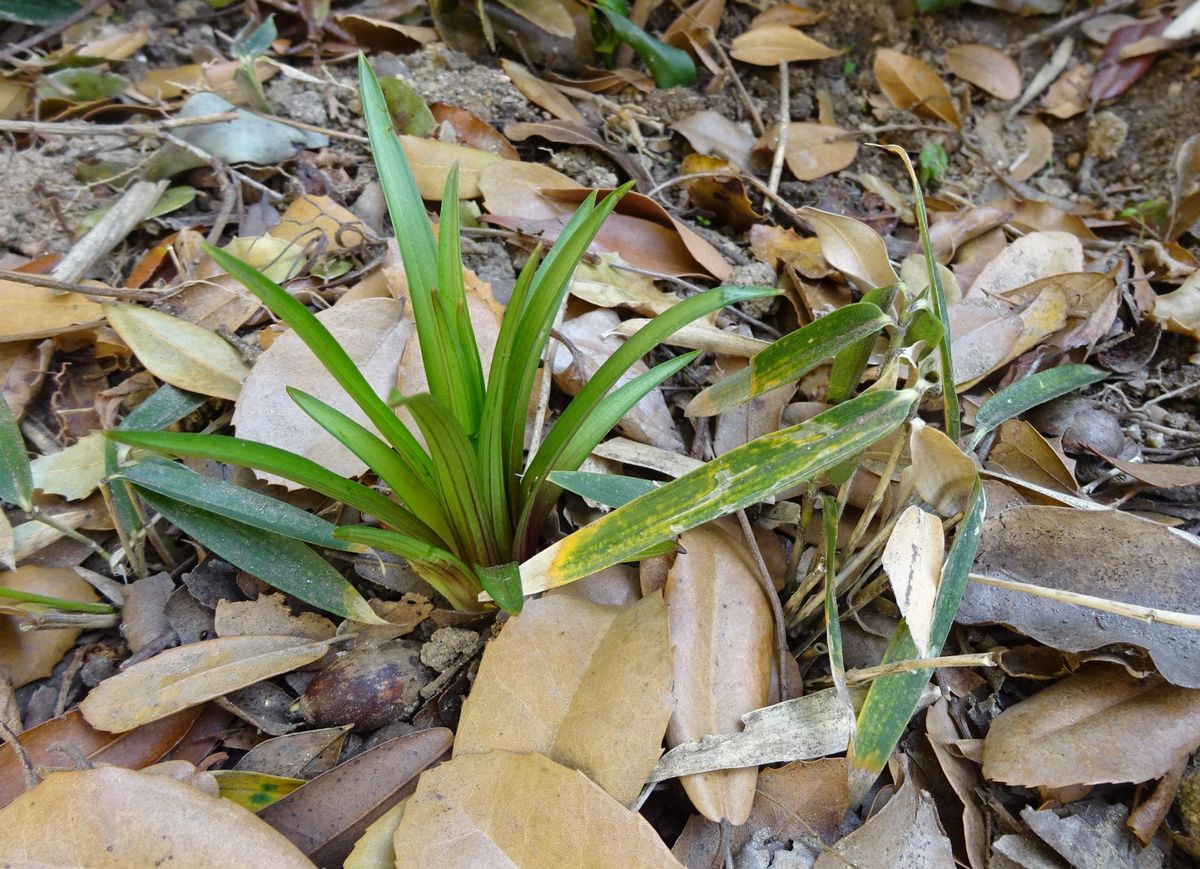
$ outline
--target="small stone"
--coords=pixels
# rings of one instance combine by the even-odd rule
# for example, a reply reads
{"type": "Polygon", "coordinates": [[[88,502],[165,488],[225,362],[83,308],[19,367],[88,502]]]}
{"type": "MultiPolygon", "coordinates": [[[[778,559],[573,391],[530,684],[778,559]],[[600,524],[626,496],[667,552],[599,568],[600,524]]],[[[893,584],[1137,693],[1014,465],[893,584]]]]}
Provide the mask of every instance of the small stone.
{"type": "Polygon", "coordinates": [[[446,627],[435,631],[428,642],[422,646],[420,654],[421,662],[436,671],[442,672],[458,664],[464,655],[473,654],[479,643],[479,637],[475,632],[460,628],[446,627]]]}
{"type": "Polygon", "coordinates": [[[1108,161],[1117,157],[1126,141],[1129,129],[1128,123],[1122,118],[1111,111],[1104,111],[1095,115],[1088,125],[1087,140],[1087,154],[1101,161],[1108,161]]]}
{"type": "Polygon", "coordinates": [[[774,269],[765,263],[755,261],[744,265],[734,267],[727,282],[731,285],[742,286],[750,286],[773,287],[777,286],[777,276],[774,269]]]}

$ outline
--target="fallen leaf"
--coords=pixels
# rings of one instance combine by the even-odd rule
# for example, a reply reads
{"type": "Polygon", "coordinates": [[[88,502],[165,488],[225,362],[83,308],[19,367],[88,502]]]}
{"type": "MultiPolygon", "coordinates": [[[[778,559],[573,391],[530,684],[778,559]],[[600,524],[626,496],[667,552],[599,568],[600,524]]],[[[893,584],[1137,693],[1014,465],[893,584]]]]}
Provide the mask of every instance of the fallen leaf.
{"type": "Polygon", "coordinates": [[[748,170],[755,139],[754,135],[745,128],[722,114],[711,110],[705,110],[688,116],[672,124],[671,128],[685,137],[695,151],[706,155],[723,157],[744,170],[748,170]]]}
{"type": "MultiPolygon", "coordinates": [[[[770,346],[770,342],[745,336],[734,331],[727,331],[703,321],[696,321],[682,327],[662,340],[663,344],[690,349],[700,349],[723,355],[744,358],[749,358],[770,346]]],[[[621,322],[612,330],[614,334],[629,337],[647,325],[651,321],[640,318],[632,318],[621,322]]]]}
{"type": "Polygon", "coordinates": [[[948,518],[965,511],[977,476],[976,464],[944,433],[926,425],[918,419],[913,419],[909,443],[913,484],[921,499],[943,516],[948,518]]]}
{"type": "Polygon", "coordinates": [[[1171,18],[1164,16],[1147,21],[1141,20],[1116,30],[1111,34],[1097,63],[1097,72],[1092,81],[1088,96],[1093,102],[1113,98],[1123,93],[1147,72],[1154,63],[1157,54],[1148,54],[1120,61],[1122,50],[1127,46],[1145,38],[1159,35],[1171,24],[1171,18]]]}
{"type": "Polygon", "coordinates": [[[5,400],[17,421],[22,418],[27,407],[39,394],[44,383],[54,351],[53,340],[38,341],[0,342],[0,399],[5,400]]]}
{"type": "Polygon", "coordinates": [[[760,224],[751,228],[749,235],[751,251],[758,260],[776,269],[782,264],[790,266],[803,276],[812,279],[819,279],[828,276],[831,270],[822,253],[821,242],[818,237],[803,237],[790,229],[760,224]]]}
{"type": "Polygon", "coordinates": [[[104,310],[101,305],[78,293],[65,293],[8,280],[0,280],[0,307],[6,312],[0,327],[0,341],[9,341],[48,337],[78,326],[94,325],[104,318],[104,310]]]}
{"type": "Polygon", "coordinates": [[[958,391],[964,390],[996,371],[1065,326],[1068,304],[1064,293],[1056,287],[1050,286],[1021,310],[1013,311],[1002,303],[993,303],[981,298],[969,298],[948,307],[952,338],[952,352],[955,364],[954,372],[958,391]]]}
{"type": "Polygon", "coordinates": [[[1135,827],[1127,806],[1100,800],[1078,802],[1068,806],[1036,810],[1030,805],[1021,809],[1021,818],[1029,828],[1059,856],[1075,869],[1091,869],[1104,866],[1154,867],[1165,865],[1165,856],[1155,843],[1144,846],[1131,838],[1129,834],[1135,827]]]}
{"type": "Polygon", "coordinates": [[[1081,64],[1065,71],[1053,83],[1042,98],[1042,107],[1045,112],[1060,119],[1069,119],[1087,110],[1090,104],[1088,92],[1095,70],[1091,64],[1081,64]]]}
{"type": "Polygon", "coordinates": [[[105,446],[107,442],[103,432],[94,432],[59,452],[39,457],[30,463],[35,488],[45,493],[61,495],[69,501],[82,500],[94,491],[105,476],[105,446]]]}
{"type": "Polygon", "coordinates": [[[956,747],[961,735],[951,716],[949,702],[942,696],[927,710],[925,718],[926,736],[941,768],[955,793],[963,805],[962,824],[965,849],[971,869],[986,869],[989,838],[978,788],[982,787],[978,765],[963,757],[956,747]]]}
{"type": "Polygon", "coordinates": [[[961,44],[946,50],[944,57],[946,65],[952,73],[1001,100],[1014,100],[1021,95],[1022,87],[1020,69],[1013,59],[1000,50],[982,44],[961,44]]]}
{"type": "Polygon", "coordinates": [[[79,771],[51,773],[39,786],[19,797],[0,812],[0,826],[16,833],[0,841],[0,860],[11,865],[76,865],[104,869],[133,866],[253,865],[300,869],[313,866],[296,848],[249,811],[169,777],[108,766],[79,771]]]}
{"type": "Polygon", "coordinates": [[[690,154],[685,157],[680,166],[680,172],[683,176],[698,173],[721,173],[715,177],[690,178],[682,184],[687,191],[690,203],[696,208],[711,213],[717,221],[739,231],[744,231],[762,220],[763,215],[756,212],[748,197],[745,185],[735,167],[724,159],[696,154],[690,154]]]}
{"type": "Polygon", "coordinates": [[[882,567],[887,574],[899,608],[906,622],[914,643],[923,658],[930,654],[929,643],[944,554],[944,534],[940,518],[912,504],[900,515],[885,546],[882,557],[882,567]]]}
{"type": "Polygon", "coordinates": [[[1135,680],[1122,666],[1094,665],[1039,692],[1003,712],[992,723],[984,742],[983,775],[990,780],[1028,787],[1066,787],[1074,785],[1149,781],[1165,774],[1200,744],[1200,691],[1172,686],[1157,678],[1135,680]]]}
{"type": "Polygon", "coordinates": [[[333,638],[336,628],[330,620],[315,612],[305,612],[299,615],[293,615],[282,593],[261,594],[255,600],[241,601],[220,600],[216,606],[214,628],[218,637],[271,635],[300,637],[311,640],[324,640],[333,638]]]}
{"type": "MultiPolygon", "coordinates": [[[[793,123],[788,125],[788,135],[785,152],[785,160],[788,168],[797,179],[804,181],[816,180],[844,169],[853,163],[857,155],[859,146],[856,135],[836,126],[813,123],[793,123]]],[[[774,151],[778,140],[778,126],[765,133],[755,145],[756,149],[774,151]]]]}
{"type": "MultiPolygon", "coordinates": [[[[239,437],[275,446],[320,462],[329,471],[349,478],[364,474],[367,465],[316,424],[293,402],[284,389],[290,386],[307,392],[364,425],[371,427],[366,417],[294,331],[282,334],[258,359],[244,382],[232,421],[239,437]]],[[[396,381],[397,371],[412,328],[404,317],[405,306],[396,300],[367,298],[347,302],[318,313],[317,317],[343,347],[378,395],[385,398],[396,381]]],[[[260,479],[295,490],[299,485],[272,474],[255,472],[260,479]]]]}
{"type": "Polygon", "coordinates": [[[1078,488],[1074,475],[1074,462],[1068,460],[1042,435],[1029,422],[1014,419],[1005,421],[999,426],[996,440],[988,454],[987,465],[990,469],[997,469],[1017,479],[1053,490],[1074,494],[1078,488]]]}
{"type": "Polygon", "coordinates": [[[514,162],[494,153],[462,145],[404,135],[399,135],[400,140],[423,199],[441,202],[449,171],[457,164],[459,168],[459,198],[464,199],[474,199],[481,195],[479,185],[480,175],[488,166],[499,163],[514,162]]]}
{"type": "Polygon", "coordinates": [[[296,244],[307,252],[311,244],[318,254],[338,253],[356,248],[365,241],[364,228],[361,220],[347,209],[326,196],[304,195],[294,200],[279,218],[279,222],[270,229],[268,234],[273,237],[296,244]]]}
{"type": "MultiPolygon", "coordinates": [[[[425,773],[407,805],[394,838],[395,853],[411,866],[519,866],[523,869],[559,869],[563,866],[660,869],[680,866],[644,817],[627,810],[585,776],[537,754],[517,754],[495,750],[485,754],[456,756],[453,760],[425,773]]],[[[603,706],[619,705],[606,698],[603,706]]]]}
{"type": "MultiPolygon", "coordinates": [[[[64,655],[72,649],[81,631],[71,627],[52,630],[21,631],[19,626],[23,619],[16,616],[0,615],[0,677],[4,677],[16,689],[36,680],[48,677],[64,655]]],[[[25,565],[15,570],[0,574],[0,585],[18,591],[83,602],[96,602],[98,598],[93,588],[70,569],[25,565]]]]}
{"type": "Polygon", "coordinates": [[[88,723],[99,729],[122,732],[269,678],[291,671],[321,658],[328,649],[328,641],[309,641],[294,637],[259,636],[255,637],[231,637],[205,641],[171,649],[138,663],[103,681],[81,702],[79,707],[88,723]]]}
{"type": "Polygon", "coordinates": [[[820,43],[796,28],[781,24],[766,24],[747,31],[734,38],[729,51],[734,59],[757,66],[776,66],[782,62],[813,61],[840,56],[842,52],[820,43]]]}
{"type": "MultiPolygon", "coordinates": [[[[675,709],[667,730],[667,747],[700,740],[709,735],[740,732],[742,717],[768,703],[773,657],[773,617],[755,564],[740,537],[719,524],[708,524],[683,533],[678,541],[682,550],[669,571],[664,593],[670,620],[670,638],[675,647],[674,687],[675,709]]],[[[740,825],[750,816],[758,774],[756,767],[687,776],[680,780],[694,807],[709,820],[740,825]]]]}
{"type": "Polygon", "coordinates": [[[828,264],[841,272],[863,290],[898,284],[899,278],[891,264],[882,238],[870,226],[856,219],[806,206],[798,211],[803,219],[810,224],[820,240],[822,252],[828,264]]]}
{"type": "MultiPolygon", "coordinates": [[[[979,574],[1153,608],[1186,613],[1200,613],[1200,548],[1192,539],[1155,522],[1113,510],[1081,510],[1064,507],[1014,506],[985,521],[974,570],[979,574]]],[[[1187,688],[1200,688],[1200,636],[1196,631],[1159,622],[1144,622],[1096,610],[972,582],[968,585],[957,618],[962,624],[1003,623],[1057,649],[1075,653],[1115,643],[1127,643],[1147,649],[1162,675],[1173,683],[1187,688]]]]}
{"type": "Polygon", "coordinates": [[[919,116],[945,121],[956,129],[961,128],[962,123],[957,110],[948,90],[936,72],[921,60],[890,49],[881,49],[876,52],[874,64],[874,73],[881,89],[894,106],[905,111],[911,111],[919,116]]]}
{"type": "Polygon", "coordinates": [[[639,159],[622,149],[615,147],[593,130],[567,121],[553,120],[538,122],[516,123],[505,125],[505,134],[516,141],[524,141],[532,137],[540,137],[556,143],[572,145],[580,145],[596,150],[619,166],[623,172],[643,190],[648,190],[655,185],[639,159]]]}
{"type": "Polygon", "coordinates": [[[407,802],[406,798],[398,803],[370,824],[356,843],[343,865],[343,869],[393,869],[397,863],[393,840],[395,832],[402,820],[407,802]]]}
{"type": "Polygon", "coordinates": [[[536,752],[587,774],[619,802],[633,804],[661,751],[661,741],[674,705],[670,695],[672,660],[667,611],[661,595],[655,594],[626,609],[602,606],[567,596],[552,596],[528,601],[522,614],[511,619],[485,652],[473,687],[464,704],[454,747],[455,762],[468,756],[501,751],[536,752]],[[528,677],[536,669],[537,680],[528,677]]]}
{"type": "Polygon", "coordinates": [[[1161,324],[1167,331],[1192,337],[1200,341],[1200,271],[1196,271],[1176,289],[1171,292],[1155,297],[1154,307],[1150,314],[1151,319],[1161,324]]]}
{"type": "Polygon", "coordinates": [[[428,107],[437,125],[448,125],[453,131],[457,141],[477,149],[494,153],[509,160],[519,160],[519,154],[508,139],[496,129],[475,114],[461,107],[435,102],[428,107]]]}
{"type": "Polygon", "coordinates": [[[500,62],[501,67],[511,80],[516,88],[529,100],[555,117],[570,122],[586,129],[589,127],[587,120],[563,94],[551,85],[535,76],[523,65],[503,57],[500,62]]]}
{"type": "Polygon", "coordinates": [[[235,769],[289,777],[295,777],[324,772],[332,767],[341,754],[342,745],[350,728],[346,726],[311,730],[281,736],[258,743],[237,762],[235,769]],[[333,759],[326,763],[321,759],[330,755],[333,759]]]}
{"type": "Polygon", "coordinates": [[[144,367],[160,379],[182,389],[236,401],[249,368],[236,350],[225,340],[209,330],[161,312],[131,304],[106,304],[103,309],[109,323],[132,350],[144,367]]]}
{"type": "Polygon", "coordinates": [[[989,294],[998,295],[1045,278],[1066,273],[1083,272],[1083,253],[1081,241],[1069,232],[1031,232],[1008,245],[1002,253],[985,266],[967,292],[968,298],[989,294]]]}
{"type": "Polygon", "coordinates": [[[625,307],[648,317],[656,316],[679,302],[678,297],[658,289],[653,278],[627,268],[619,254],[601,254],[594,263],[585,260],[578,265],[571,281],[570,291],[573,296],[596,306],[606,308],[625,307]]]}
{"type": "Polygon", "coordinates": [[[1175,464],[1125,461],[1109,456],[1102,456],[1107,462],[1135,479],[1158,488],[1177,488],[1200,485],[1200,467],[1175,464]]]}

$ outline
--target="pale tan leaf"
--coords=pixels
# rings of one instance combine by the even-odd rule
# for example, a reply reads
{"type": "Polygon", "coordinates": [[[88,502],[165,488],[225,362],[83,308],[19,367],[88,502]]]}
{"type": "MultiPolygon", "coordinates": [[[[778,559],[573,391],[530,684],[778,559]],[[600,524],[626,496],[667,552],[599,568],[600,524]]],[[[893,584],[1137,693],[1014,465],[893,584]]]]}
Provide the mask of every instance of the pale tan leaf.
{"type": "Polygon", "coordinates": [[[944,540],[942,524],[940,518],[912,504],[900,516],[883,551],[882,565],[889,578],[898,605],[914,642],[923,658],[929,655],[929,643],[944,554],[944,540]]]}
{"type": "MultiPolygon", "coordinates": [[[[219,600],[215,609],[214,629],[218,637],[271,635],[300,637],[311,640],[324,640],[333,638],[336,629],[331,621],[318,613],[306,612],[299,615],[293,615],[284,595],[280,593],[262,594],[254,600],[243,601],[219,600]]],[[[375,626],[362,626],[368,630],[375,626]]]]}
{"type": "Polygon", "coordinates": [[[350,211],[326,196],[304,195],[294,200],[279,218],[279,222],[269,230],[268,234],[273,237],[292,242],[303,248],[319,242],[319,250],[324,254],[341,252],[357,247],[365,240],[362,221],[350,211]]]}
{"type": "Polygon", "coordinates": [[[343,869],[393,869],[396,864],[396,856],[393,842],[395,833],[403,818],[407,798],[398,803],[369,825],[343,864],[343,869]]]}
{"type": "Polygon", "coordinates": [[[783,24],[767,24],[742,33],[732,41],[730,53],[737,60],[754,65],[765,66],[776,66],[781,62],[809,61],[826,59],[839,56],[842,52],[818,42],[797,29],[783,24]]]}
{"type": "Polygon", "coordinates": [[[879,49],[876,54],[874,64],[874,73],[882,91],[897,108],[925,117],[945,121],[957,129],[962,125],[957,109],[945,85],[935,71],[919,59],[890,49],[879,49]]]}
{"type": "Polygon", "coordinates": [[[1200,271],[1196,271],[1176,290],[1157,297],[1150,315],[1152,319],[1161,324],[1166,330],[1195,338],[1200,341],[1200,271]]]}
{"type": "MultiPolygon", "coordinates": [[[[294,332],[289,331],[280,336],[259,356],[245,382],[232,421],[239,437],[279,447],[317,461],[327,469],[345,477],[356,477],[366,471],[366,465],[307,416],[289,397],[285,387],[294,387],[307,392],[364,425],[371,427],[365,415],[294,332]]],[[[404,317],[404,304],[391,299],[366,298],[339,304],[316,315],[347,352],[374,390],[384,398],[396,381],[396,374],[412,329],[404,317]]],[[[295,490],[300,486],[273,474],[257,473],[260,478],[295,490]]]]}
{"type": "Polygon", "coordinates": [[[60,495],[69,500],[81,500],[91,494],[105,476],[105,464],[104,455],[106,440],[103,432],[94,432],[59,452],[40,457],[30,463],[35,488],[47,493],[60,495]]]}
{"type": "MultiPolygon", "coordinates": [[[[664,593],[670,618],[670,635],[676,649],[674,691],[676,705],[667,732],[667,747],[700,740],[709,735],[740,732],[743,715],[765,706],[769,698],[773,643],[773,616],[754,562],[739,534],[731,534],[729,529],[713,522],[680,535],[680,552],[669,572],[664,593]]],[[[696,809],[709,820],[740,825],[749,817],[759,771],[754,767],[686,776],[680,781],[696,809]]]]}
{"type": "Polygon", "coordinates": [[[918,419],[914,419],[910,439],[911,466],[914,486],[921,499],[943,516],[950,517],[962,512],[966,507],[977,473],[974,461],[941,431],[928,426],[918,419]]]}
{"type": "Polygon", "coordinates": [[[511,80],[516,88],[529,100],[555,117],[578,125],[586,129],[589,125],[586,119],[565,95],[548,83],[536,77],[522,64],[506,58],[500,60],[501,67],[511,80]]]}
{"type": "MultiPolygon", "coordinates": [[[[837,126],[814,123],[793,123],[788,125],[788,135],[785,153],[787,167],[797,179],[804,181],[815,180],[846,168],[854,162],[859,146],[856,136],[837,126]]],[[[774,151],[778,140],[778,126],[766,132],[755,144],[756,149],[774,151]]]]}
{"type": "Polygon", "coordinates": [[[988,454],[987,463],[989,469],[997,469],[1020,480],[1053,490],[1074,494],[1078,488],[1074,475],[1074,461],[1070,461],[1027,421],[1013,419],[1003,422],[998,430],[996,439],[988,454]]]}
{"type": "Polygon", "coordinates": [[[329,641],[312,641],[290,636],[260,636],[256,637],[231,637],[205,641],[171,649],[137,664],[101,682],[79,705],[85,719],[94,727],[112,732],[122,732],[260,681],[288,672],[321,658],[328,649],[329,641]]]}
{"type": "Polygon", "coordinates": [[[1044,278],[1067,273],[1083,272],[1083,251],[1081,241],[1071,233],[1056,231],[1044,232],[1032,232],[1014,241],[984,267],[966,294],[967,298],[1005,293],[1044,278]]]}
{"type": "Polygon", "coordinates": [[[106,304],[103,309],[108,321],[147,369],[158,378],[178,388],[236,401],[249,368],[235,349],[226,341],[211,331],[158,311],[130,304],[106,304]]]}
{"type": "Polygon", "coordinates": [[[1013,59],[997,49],[979,44],[962,44],[946,50],[944,57],[946,65],[953,74],[1002,100],[1013,100],[1020,96],[1022,88],[1020,69],[1013,59]]]}
{"type": "Polygon", "coordinates": [[[51,336],[82,324],[95,324],[103,319],[104,311],[101,305],[78,293],[65,293],[7,280],[0,280],[0,310],[4,310],[4,316],[0,322],[0,342],[51,336]]]}
{"type": "Polygon", "coordinates": [[[820,240],[823,254],[829,265],[840,271],[863,289],[887,286],[898,282],[899,278],[889,260],[883,240],[870,226],[853,218],[804,206],[799,211],[804,220],[809,223],[820,240]]]}
{"type": "Polygon", "coordinates": [[[1045,112],[1060,119],[1069,119],[1087,110],[1090,104],[1089,92],[1096,68],[1091,64],[1081,64],[1065,71],[1049,88],[1042,98],[1042,105],[1045,112]]]}
{"type": "Polygon", "coordinates": [[[458,866],[533,869],[561,869],[566,865],[582,869],[665,869],[680,866],[646,820],[622,806],[580,772],[568,769],[539,754],[518,754],[493,750],[485,754],[456,756],[453,760],[425,773],[407,805],[394,839],[395,854],[404,855],[404,865],[426,867],[458,866]]]}
{"type": "Polygon", "coordinates": [[[607,253],[599,256],[594,264],[584,260],[579,264],[571,280],[570,291],[572,295],[598,307],[626,307],[648,317],[656,316],[679,302],[678,297],[658,289],[653,278],[620,266],[624,263],[619,254],[607,253]]]}
{"type": "Polygon", "coordinates": [[[1006,305],[980,298],[969,298],[948,307],[952,338],[952,351],[955,367],[956,388],[961,392],[988,375],[996,371],[1062,328],[1066,322],[1068,301],[1061,289],[1048,285],[1040,295],[1019,311],[1011,311],[1006,305]]]}
{"type": "Polygon", "coordinates": [[[963,805],[962,821],[965,848],[971,869],[987,869],[986,853],[989,839],[981,800],[977,789],[982,785],[978,766],[955,749],[960,740],[960,734],[950,714],[950,704],[943,696],[926,711],[926,736],[942,770],[963,805]]]}
{"type": "Polygon", "coordinates": [[[480,196],[479,178],[483,170],[490,165],[509,162],[497,154],[461,145],[407,135],[399,135],[400,140],[423,199],[433,201],[441,201],[447,176],[456,163],[459,167],[459,196],[463,199],[473,199],[480,196]]]}
{"type": "MultiPolygon", "coordinates": [[[[22,619],[16,616],[0,615],[0,676],[6,677],[15,689],[35,680],[50,676],[54,667],[74,646],[81,630],[73,628],[39,631],[22,631],[19,626],[22,619]]],[[[16,570],[0,574],[0,585],[15,590],[83,602],[94,602],[99,599],[92,587],[69,569],[45,568],[26,564],[16,570]]]]}
{"type": "MultiPolygon", "coordinates": [[[[704,321],[696,321],[682,327],[663,340],[663,344],[690,349],[700,349],[719,354],[743,358],[749,358],[770,346],[770,342],[750,337],[731,331],[726,331],[704,321]]],[[[649,319],[632,318],[620,322],[612,331],[616,334],[629,337],[650,323],[649,319]]]]}
{"type": "Polygon", "coordinates": [[[288,840],[248,811],[227,800],[214,797],[165,775],[104,766],[93,769],[51,773],[41,785],[17,798],[0,812],[0,826],[9,833],[0,838],[0,861],[7,865],[36,866],[86,866],[92,869],[122,869],[134,866],[170,866],[182,869],[216,866],[269,866],[275,869],[312,869],[313,865],[288,840]]]}
{"type": "Polygon", "coordinates": [[[6,513],[0,509],[0,567],[10,571],[16,569],[16,553],[14,531],[6,513]]]}
{"type": "Polygon", "coordinates": [[[585,773],[620,802],[632,805],[660,754],[661,741],[674,703],[670,695],[672,658],[666,607],[657,593],[628,608],[606,607],[563,595],[528,601],[521,615],[513,618],[486,650],[473,688],[464,705],[454,749],[455,758],[497,750],[540,753],[585,773]]]}
{"type": "Polygon", "coordinates": [[[1157,677],[1138,681],[1120,666],[1097,665],[1038,692],[1004,712],[993,721],[984,743],[983,774],[987,779],[1028,787],[1067,787],[1073,785],[1147,781],[1158,778],[1185,759],[1200,741],[1200,691],[1171,686],[1157,677]]]}

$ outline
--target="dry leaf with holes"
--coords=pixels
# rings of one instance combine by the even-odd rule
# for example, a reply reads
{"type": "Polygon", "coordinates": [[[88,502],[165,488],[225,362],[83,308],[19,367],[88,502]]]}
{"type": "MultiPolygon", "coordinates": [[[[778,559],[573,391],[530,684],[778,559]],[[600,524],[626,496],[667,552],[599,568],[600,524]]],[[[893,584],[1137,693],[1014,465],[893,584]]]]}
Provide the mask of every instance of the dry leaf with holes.
{"type": "MultiPolygon", "coordinates": [[[[14,688],[19,688],[35,680],[50,676],[55,666],[73,647],[81,631],[75,628],[35,631],[22,631],[19,626],[23,619],[17,616],[0,615],[0,676],[5,677],[14,688]]],[[[0,580],[0,584],[14,590],[83,602],[94,602],[99,599],[92,587],[76,575],[72,570],[25,565],[14,571],[5,572],[0,580]]]]}
{"type": "Polygon", "coordinates": [[[662,738],[674,704],[670,694],[673,658],[667,612],[661,595],[654,594],[629,607],[607,607],[568,596],[550,596],[528,602],[522,614],[509,620],[498,638],[487,647],[472,691],[465,701],[454,747],[455,759],[496,751],[537,752],[583,772],[621,803],[632,805],[660,754],[662,738]]]}
{"type": "Polygon", "coordinates": [[[749,30],[734,38],[731,44],[730,55],[737,60],[757,66],[776,66],[782,62],[813,61],[840,56],[844,52],[826,46],[797,29],[783,24],[768,24],[749,30]]]}
{"type": "Polygon", "coordinates": [[[81,500],[91,494],[105,477],[105,451],[106,439],[103,432],[94,432],[59,452],[39,457],[30,463],[35,488],[45,493],[58,494],[69,500],[81,500]]]}
{"type": "Polygon", "coordinates": [[[894,106],[905,111],[911,111],[919,116],[944,121],[957,129],[961,128],[962,124],[958,111],[944,83],[934,70],[917,58],[889,49],[879,49],[876,54],[874,64],[874,73],[881,89],[894,106]]]}
{"type": "MultiPolygon", "coordinates": [[[[675,710],[666,734],[668,747],[700,740],[709,735],[740,732],[743,715],[768,704],[773,655],[773,617],[754,561],[740,535],[727,525],[709,524],[681,534],[681,550],[670,569],[664,591],[670,619],[670,635],[675,648],[675,710]]],[[[709,820],[719,823],[723,818],[735,826],[744,823],[750,814],[758,775],[756,766],[684,777],[681,782],[694,807],[709,820]]]]}
{"type": "Polygon", "coordinates": [[[166,775],[105,766],[87,770],[51,773],[39,786],[17,798],[0,813],[0,825],[7,831],[19,831],[0,840],[0,861],[6,865],[41,866],[84,866],[106,869],[135,866],[268,866],[278,869],[311,869],[313,864],[283,836],[247,810],[166,775]]]}
{"type": "Polygon", "coordinates": [[[398,135],[417,184],[422,199],[441,202],[447,177],[452,167],[457,164],[459,168],[459,195],[461,199],[473,199],[480,196],[479,179],[483,170],[493,164],[511,162],[496,154],[463,145],[405,135],[398,135]]]}
{"type": "Polygon", "coordinates": [[[868,225],[853,218],[804,206],[798,213],[812,228],[820,240],[822,252],[827,263],[841,272],[862,290],[886,286],[899,282],[899,278],[891,264],[882,238],[868,225]]]}
{"type": "MultiPolygon", "coordinates": [[[[785,152],[786,165],[795,177],[803,181],[815,180],[846,168],[854,162],[859,146],[856,136],[837,126],[814,123],[793,123],[788,125],[788,137],[785,152]]],[[[765,133],[756,144],[756,149],[774,151],[778,140],[778,126],[765,133]]]]}
{"type": "Polygon", "coordinates": [[[1123,782],[1139,783],[1159,778],[1183,760],[1200,744],[1200,691],[1171,686],[1156,676],[1145,680],[1133,679],[1123,667],[1100,663],[1043,690],[1004,711],[992,723],[983,745],[983,774],[987,779],[1027,787],[1062,787],[1123,782]]]}
{"type": "Polygon", "coordinates": [[[944,553],[944,539],[941,519],[913,504],[903,512],[894,527],[882,556],[882,565],[889,578],[896,600],[914,642],[922,657],[929,655],[934,606],[936,602],[944,553]]]}
{"type": "Polygon", "coordinates": [[[1022,89],[1020,69],[1012,58],[995,48],[978,44],[962,44],[949,49],[945,53],[944,58],[947,68],[955,75],[1001,100],[1013,100],[1020,96],[1022,89]]]}

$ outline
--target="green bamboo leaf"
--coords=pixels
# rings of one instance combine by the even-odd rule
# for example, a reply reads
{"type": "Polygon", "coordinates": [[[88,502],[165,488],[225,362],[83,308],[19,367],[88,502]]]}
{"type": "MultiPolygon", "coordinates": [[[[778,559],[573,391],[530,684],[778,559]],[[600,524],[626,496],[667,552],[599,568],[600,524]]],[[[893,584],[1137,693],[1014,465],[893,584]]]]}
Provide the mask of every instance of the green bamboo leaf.
{"type": "MultiPolygon", "coordinates": [[[[850,757],[853,767],[872,779],[883,768],[915,712],[922,692],[931,675],[930,669],[894,673],[874,680],[857,720],[856,738],[850,757]]],[[[982,485],[977,477],[964,516],[943,565],[932,625],[929,648],[930,656],[939,655],[949,633],[964,592],[979,540],[986,506],[982,485]]],[[[906,625],[900,622],[882,659],[884,664],[917,659],[920,655],[906,625]]]]}
{"type": "Polygon", "coordinates": [[[170,522],[223,559],[266,582],[273,587],[326,611],[366,624],[386,624],[373,611],[362,596],[318,554],[299,541],[241,523],[143,489],[140,497],[170,522]]]}
{"type": "Polygon", "coordinates": [[[159,460],[149,460],[125,467],[113,478],[128,480],[140,490],[148,490],[184,503],[250,526],[319,546],[348,551],[362,551],[332,536],[333,524],[287,503],[223,480],[199,474],[177,463],[159,460]]]}
{"type": "Polygon", "coordinates": [[[23,438],[16,420],[6,400],[0,397],[0,499],[28,511],[32,505],[33,488],[32,473],[23,438]]]}
{"type": "Polygon", "coordinates": [[[522,593],[520,569],[516,561],[507,564],[496,566],[479,566],[476,571],[484,590],[492,600],[511,615],[517,615],[522,611],[524,598],[522,593]]]}
{"type": "Polygon", "coordinates": [[[559,487],[594,502],[612,508],[620,507],[640,496],[658,488],[660,484],[650,480],[622,475],[575,471],[557,471],[550,474],[550,480],[559,487]]]}
{"type": "Polygon", "coordinates": [[[877,333],[892,321],[875,305],[864,301],[843,307],[788,334],[754,356],[746,367],[697,394],[684,411],[690,417],[712,416],[729,410],[763,393],[795,382],[834,355],[854,343],[877,333]]]}
{"type": "Polygon", "coordinates": [[[751,505],[812,478],[863,449],[904,423],[919,397],[917,390],[869,392],[828,410],[803,423],[760,437],[723,455],[604,516],[523,563],[522,568],[525,594],[532,594],[587,576],[700,524],[751,505]]]}
{"type": "Polygon", "coordinates": [[[119,443],[176,456],[206,459],[276,474],[361,511],[404,533],[432,541],[437,539],[433,531],[412,513],[373,489],[334,474],[308,459],[269,445],[227,436],[165,432],[135,432],[109,431],[108,436],[119,443]]]}
{"type": "Polygon", "coordinates": [[[51,607],[66,612],[79,612],[93,614],[113,614],[116,610],[109,604],[74,601],[0,586],[0,599],[7,599],[51,607]]]}
{"type": "MultiPolygon", "coordinates": [[[[854,394],[865,370],[876,339],[873,333],[856,341],[837,354],[830,369],[829,382],[826,399],[829,404],[836,404],[842,402],[854,394]]],[[[899,289],[898,283],[889,286],[874,288],[864,293],[862,301],[874,305],[884,312],[888,312],[899,289]]]]}
{"type": "Polygon", "coordinates": [[[1072,364],[1044,370],[1019,380],[1000,390],[980,406],[975,416],[975,430],[972,436],[969,449],[973,450],[988,433],[1004,422],[1048,401],[1107,378],[1107,373],[1087,365],[1072,364]]]}
{"type": "Polygon", "coordinates": [[[619,11],[621,4],[597,3],[619,40],[631,46],[651,72],[657,87],[664,88],[693,85],[696,79],[697,71],[690,55],[677,47],[665,44],[651,36],[619,11]]]}

